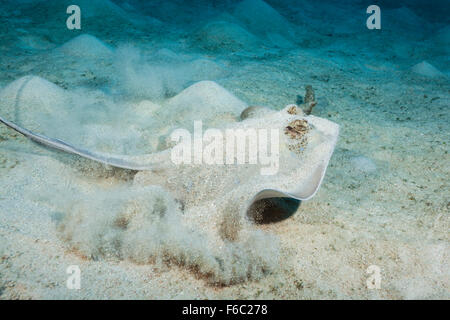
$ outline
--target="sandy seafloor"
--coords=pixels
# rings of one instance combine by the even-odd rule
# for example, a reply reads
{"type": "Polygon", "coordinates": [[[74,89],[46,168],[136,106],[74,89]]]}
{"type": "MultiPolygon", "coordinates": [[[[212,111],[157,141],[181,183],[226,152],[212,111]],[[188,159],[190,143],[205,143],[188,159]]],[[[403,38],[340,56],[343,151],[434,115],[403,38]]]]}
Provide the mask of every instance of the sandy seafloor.
{"type": "MultiPolygon", "coordinates": [[[[202,234],[202,219],[215,223],[217,216],[214,211],[194,212],[198,222],[190,232],[170,228],[188,218],[176,216],[180,210],[167,192],[156,187],[143,190],[132,186],[134,173],[117,171],[41,148],[1,125],[0,130],[0,299],[403,299],[450,299],[449,178],[449,75],[450,28],[444,2],[381,1],[382,30],[368,30],[365,25],[365,1],[270,1],[271,7],[257,0],[219,2],[149,1],[29,1],[2,1],[0,7],[0,89],[25,76],[35,75],[75,94],[84,106],[109,101],[108,112],[85,116],[91,125],[79,143],[111,152],[132,154],[155,147],[155,142],[138,144],[136,140],[149,141],[163,131],[161,123],[140,123],[142,130],[117,129],[113,124],[136,123],[155,104],[160,104],[199,80],[213,80],[249,105],[263,105],[278,111],[304,93],[304,85],[313,85],[319,102],[312,114],[340,124],[340,138],[317,196],[302,203],[295,214],[282,222],[244,227],[249,241],[239,242],[227,252],[198,245],[198,251],[190,252],[190,243],[209,242],[202,234]],[[120,234],[110,228],[110,217],[124,202],[134,199],[138,216],[154,209],[160,199],[151,200],[156,193],[176,215],[154,228],[153,221],[133,221],[136,231],[120,234]],[[82,7],[82,31],[66,29],[67,5],[78,4],[82,7]],[[66,267],[78,264],[82,273],[81,290],[66,289],[66,267]],[[381,289],[368,289],[366,269],[372,264],[381,267],[381,289]],[[223,255],[226,275],[213,263],[223,255]],[[95,128],[96,122],[106,123],[111,116],[110,128],[95,128]],[[80,37],[75,43],[63,44],[85,33],[94,37],[80,37]],[[104,143],[117,130],[124,134],[104,143]],[[256,267],[250,275],[243,269],[256,267]],[[128,114],[122,105],[132,106],[128,114]]],[[[80,127],[65,121],[58,130],[59,109],[48,83],[42,81],[33,94],[46,97],[42,103],[27,105],[17,121],[34,122],[41,132],[73,138],[80,127]],[[40,117],[42,106],[49,108],[51,116],[40,117]]],[[[0,100],[0,116],[13,116],[10,105],[0,100]]],[[[197,118],[209,116],[208,106],[203,106],[197,118]]]]}

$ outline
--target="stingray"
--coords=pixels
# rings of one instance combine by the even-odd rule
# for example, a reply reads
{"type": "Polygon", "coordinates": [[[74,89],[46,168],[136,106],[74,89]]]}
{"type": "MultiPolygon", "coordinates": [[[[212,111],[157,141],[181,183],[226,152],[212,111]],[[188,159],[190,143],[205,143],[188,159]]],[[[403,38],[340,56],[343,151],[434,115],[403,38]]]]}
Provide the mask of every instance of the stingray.
{"type": "Polygon", "coordinates": [[[207,203],[226,206],[222,200],[226,198],[228,202],[237,203],[247,209],[254,203],[260,200],[272,198],[289,198],[301,201],[311,199],[317,192],[323,180],[339,134],[339,126],[331,121],[311,115],[306,115],[297,105],[290,105],[279,111],[275,111],[259,107],[250,107],[243,111],[245,117],[237,122],[226,123],[225,128],[239,129],[258,128],[273,128],[282,132],[280,136],[279,171],[275,176],[264,176],[260,174],[260,166],[250,165],[175,165],[171,160],[171,148],[150,154],[137,156],[114,155],[83,149],[56,138],[36,133],[0,116],[0,122],[35,142],[48,147],[95,161],[106,165],[123,169],[138,171],[134,179],[136,184],[160,184],[172,192],[188,206],[192,207],[207,203]]]}
{"type": "MultiPolygon", "coordinates": [[[[23,135],[33,141],[48,147],[89,159],[103,164],[118,168],[139,171],[158,171],[170,165],[169,150],[158,153],[137,157],[117,155],[111,155],[79,148],[56,138],[51,138],[31,131],[21,127],[12,122],[0,117],[0,122],[23,135]]],[[[316,141],[319,145],[324,143],[328,146],[321,156],[312,167],[310,165],[308,174],[292,188],[289,190],[282,190],[275,188],[265,188],[257,192],[250,201],[249,205],[256,201],[268,198],[284,197],[291,198],[298,200],[308,200],[314,196],[323,180],[325,172],[337,139],[338,131],[338,127],[327,120],[311,116],[299,118],[301,119],[310,119],[306,122],[311,124],[311,131],[315,130],[321,133],[324,129],[323,124],[327,124],[332,129],[325,141],[316,141]],[[317,124],[323,125],[318,127],[317,124]]],[[[292,118],[288,112],[292,112],[292,105],[277,113],[271,115],[265,118],[276,118],[278,121],[283,118],[287,119],[284,129],[287,133],[294,132],[290,137],[294,144],[298,142],[298,138],[294,130],[289,124],[295,122],[298,118],[292,118]]],[[[256,119],[259,121],[265,117],[256,119]]],[[[196,167],[195,171],[199,171],[196,167]]],[[[304,147],[302,152],[305,152],[304,147]]]]}

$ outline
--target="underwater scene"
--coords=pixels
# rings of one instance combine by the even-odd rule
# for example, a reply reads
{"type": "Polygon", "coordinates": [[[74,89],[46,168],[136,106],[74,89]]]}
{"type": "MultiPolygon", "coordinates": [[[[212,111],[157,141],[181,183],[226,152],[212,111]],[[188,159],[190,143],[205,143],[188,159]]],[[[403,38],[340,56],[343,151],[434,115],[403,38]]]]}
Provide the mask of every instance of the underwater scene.
{"type": "Polygon", "coordinates": [[[0,300],[21,299],[263,299],[274,300],[349,299],[450,299],[450,8],[448,0],[399,0],[320,0],[0,0],[0,300]]]}

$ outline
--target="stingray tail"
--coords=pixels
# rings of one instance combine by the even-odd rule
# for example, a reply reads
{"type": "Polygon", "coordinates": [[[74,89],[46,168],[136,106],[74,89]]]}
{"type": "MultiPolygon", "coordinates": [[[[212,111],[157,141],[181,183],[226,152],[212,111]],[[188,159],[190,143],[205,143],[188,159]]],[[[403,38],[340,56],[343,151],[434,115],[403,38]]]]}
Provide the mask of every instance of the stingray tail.
{"type": "Polygon", "coordinates": [[[62,151],[70,154],[74,154],[103,164],[119,168],[139,171],[142,170],[149,170],[153,169],[153,165],[141,164],[122,159],[118,156],[112,156],[93,152],[76,147],[70,144],[58,139],[47,137],[43,135],[35,133],[27,129],[21,127],[12,122],[0,117],[0,122],[31,140],[48,147],[62,151]]]}

